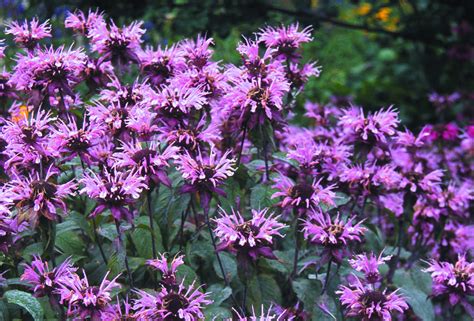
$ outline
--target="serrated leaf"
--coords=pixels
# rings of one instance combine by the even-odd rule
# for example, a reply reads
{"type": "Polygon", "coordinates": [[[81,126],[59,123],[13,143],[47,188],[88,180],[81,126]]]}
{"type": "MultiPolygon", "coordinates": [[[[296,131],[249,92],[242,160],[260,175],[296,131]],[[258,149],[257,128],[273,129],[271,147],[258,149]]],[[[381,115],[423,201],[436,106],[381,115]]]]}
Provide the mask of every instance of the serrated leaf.
{"type": "Polygon", "coordinates": [[[10,303],[18,305],[25,309],[33,318],[36,321],[43,320],[43,310],[41,305],[38,300],[29,293],[17,290],[10,290],[5,292],[4,296],[7,300],[10,303]]]}
{"type": "Polygon", "coordinates": [[[207,308],[206,308],[204,312],[206,321],[223,320],[231,319],[232,317],[232,312],[228,309],[221,307],[212,306],[207,308]]]}
{"type": "Polygon", "coordinates": [[[301,279],[297,279],[292,282],[292,286],[299,300],[304,304],[304,308],[312,313],[315,309],[316,303],[321,293],[322,287],[321,282],[317,280],[301,279]]]}
{"type": "MultiPolygon", "coordinates": [[[[148,217],[139,217],[139,220],[137,222],[137,226],[131,234],[132,239],[138,253],[141,257],[150,259],[153,258],[152,243],[151,230],[148,217]]],[[[156,222],[154,222],[154,230],[155,244],[157,252],[162,252],[164,251],[161,232],[156,222]]]]}
{"type": "Polygon", "coordinates": [[[248,297],[247,304],[247,309],[251,310],[252,306],[257,307],[264,305],[267,309],[272,303],[280,304],[282,299],[281,295],[281,291],[275,279],[270,275],[264,274],[256,275],[248,281],[248,288],[247,293],[248,297]]]}
{"type": "Polygon", "coordinates": [[[57,234],[55,246],[63,253],[67,255],[74,255],[72,254],[81,255],[84,251],[85,247],[82,240],[77,233],[71,231],[68,231],[57,234]]]}
{"type": "MultiPolygon", "coordinates": [[[[224,253],[219,253],[220,259],[226,275],[228,281],[230,282],[237,274],[237,265],[236,261],[234,257],[227,253],[223,252],[224,253]]],[[[213,263],[213,267],[219,278],[223,279],[223,277],[219,264],[217,257],[215,257],[213,263]]]]}
{"type": "Polygon", "coordinates": [[[230,297],[232,293],[232,289],[229,287],[224,287],[223,285],[219,284],[212,284],[205,292],[210,293],[209,298],[213,301],[212,305],[217,306],[218,306],[228,298],[230,297]]]}
{"type": "Polygon", "coordinates": [[[251,208],[256,209],[261,209],[272,206],[277,203],[278,199],[271,199],[271,197],[274,193],[276,191],[269,186],[264,184],[260,184],[255,186],[251,189],[250,202],[251,208]]]}

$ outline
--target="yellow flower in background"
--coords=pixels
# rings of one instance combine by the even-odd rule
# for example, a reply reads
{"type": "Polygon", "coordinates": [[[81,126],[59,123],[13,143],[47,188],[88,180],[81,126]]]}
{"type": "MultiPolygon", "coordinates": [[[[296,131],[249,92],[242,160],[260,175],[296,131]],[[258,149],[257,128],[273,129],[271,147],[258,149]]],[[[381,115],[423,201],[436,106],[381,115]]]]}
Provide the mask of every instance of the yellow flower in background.
{"type": "Polygon", "coordinates": [[[389,20],[392,9],[388,7],[383,7],[379,9],[379,10],[375,15],[376,19],[377,19],[383,22],[387,22],[389,20]]]}
{"type": "Polygon", "coordinates": [[[19,107],[19,109],[18,113],[12,115],[12,118],[13,122],[19,122],[20,120],[28,118],[29,110],[28,106],[24,105],[23,105],[19,107]]]}
{"type": "Polygon", "coordinates": [[[364,16],[368,14],[372,8],[372,5],[369,3],[363,3],[359,5],[356,10],[356,13],[361,16],[364,16]]]}

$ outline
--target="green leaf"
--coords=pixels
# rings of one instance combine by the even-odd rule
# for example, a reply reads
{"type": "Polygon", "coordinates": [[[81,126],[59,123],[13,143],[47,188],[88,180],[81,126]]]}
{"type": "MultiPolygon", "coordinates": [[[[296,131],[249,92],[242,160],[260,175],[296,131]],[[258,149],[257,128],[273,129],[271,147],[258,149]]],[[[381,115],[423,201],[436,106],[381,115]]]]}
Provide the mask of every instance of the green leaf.
{"type": "Polygon", "coordinates": [[[211,307],[206,308],[204,312],[206,321],[223,320],[229,319],[232,318],[232,314],[230,310],[222,307],[211,306],[211,307]]]}
{"type": "Polygon", "coordinates": [[[431,279],[421,275],[423,272],[414,267],[410,273],[406,271],[400,270],[396,270],[393,281],[399,287],[402,294],[417,316],[425,321],[431,321],[435,320],[434,308],[429,296],[431,292],[431,279]]]}
{"type": "Polygon", "coordinates": [[[62,251],[63,254],[70,255],[75,254],[80,255],[84,252],[85,248],[82,240],[76,232],[70,231],[60,232],[56,237],[56,241],[55,246],[62,251]]]}
{"type": "MultiPolygon", "coordinates": [[[[153,258],[152,245],[151,230],[148,217],[143,216],[138,218],[137,222],[137,226],[134,230],[131,235],[133,242],[138,252],[139,256],[146,258],[153,258]]],[[[155,243],[157,252],[163,252],[164,250],[162,242],[162,236],[158,224],[154,220],[154,229],[155,243]]]]}
{"type": "Polygon", "coordinates": [[[270,275],[264,274],[256,275],[251,278],[248,283],[248,288],[247,293],[248,297],[247,304],[247,309],[251,310],[252,306],[257,307],[263,305],[267,308],[273,303],[280,304],[282,300],[281,291],[275,279],[270,275]]]}
{"type": "Polygon", "coordinates": [[[271,199],[271,197],[274,193],[276,191],[269,186],[264,184],[259,184],[251,189],[250,202],[251,208],[256,209],[261,209],[272,206],[277,203],[278,199],[271,199]]]}
{"type": "Polygon", "coordinates": [[[317,280],[304,279],[300,278],[302,279],[297,279],[292,282],[292,286],[298,298],[304,305],[305,310],[312,312],[314,311],[316,306],[316,302],[321,294],[322,288],[321,282],[317,280]]]}
{"type": "Polygon", "coordinates": [[[208,288],[206,292],[210,294],[209,298],[213,301],[212,305],[217,306],[218,306],[228,298],[230,297],[232,293],[232,289],[229,287],[225,287],[221,284],[213,284],[208,288]]]}
{"type": "MultiPolygon", "coordinates": [[[[223,252],[219,253],[220,259],[224,269],[224,271],[226,274],[227,280],[230,282],[237,274],[237,264],[235,258],[231,255],[227,253],[223,252]]],[[[223,277],[219,264],[217,257],[215,257],[213,263],[213,267],[219,278],[223,279],[223,277]]]]}
{"type": "Polygon", "coordinates": [[[188,286],[189,285],[191,285],[195,280],[196,282],[195,287],[199,286],[199,279],[195,271],[190,267],[186,265],[182,265],[177,268],[177,270],[176,275],[179,282],[181,282],[181,280],[184,280],[184,284],[188,286]]]}
{"type": "Polygon", "coordinates": [[[29,293],[17,290],[12,290],[5,292],[4,296],[7,300],[10,303],[18,305],[25,309],[33,318],[35,320],[43,320],[43,310],[38,300],[29,293]]]}

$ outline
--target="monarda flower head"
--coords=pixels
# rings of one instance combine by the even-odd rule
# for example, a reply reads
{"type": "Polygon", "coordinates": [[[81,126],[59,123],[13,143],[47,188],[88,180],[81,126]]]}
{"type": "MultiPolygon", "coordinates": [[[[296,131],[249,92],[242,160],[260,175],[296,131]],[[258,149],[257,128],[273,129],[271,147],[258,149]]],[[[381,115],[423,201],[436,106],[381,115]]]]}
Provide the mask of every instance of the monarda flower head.
{"type": "Polygon", "coordinates": [[[160,292],[156,293],[150,293],[140,290],[136,291],[139,298],[134,301],[135,316],[140,320],[183,320],[187,321],[200,320],[204,319],[203,307],[212,303],[207,297],[208,293],[202,293],[199,289],[195,287],[195,282],[186,287],[183,280],[178,286],[173,289],[162,288],[160,292]]]}
{"type": "Polygon", "coordinates": [[[351,317],[355,317],[359,320],[365,321],[380,320],[388,321],[397,320],[393,315],[396,311],[402,314],[409,308],[407,304],[403,298],[395,292],[387,293],[386,289],[384,291],[376,290],[370,285],[365,285],[354,275],[355,281],[349,287],[345,286],[340,286],[340,290],[335,293],[339,294],[342,305],[346,306],[347,312],[347,316],[351,317]]]}
{"type": "Polygon", "coordinates": [[[242,321],[293,321],[294,319],[292,316],[288,317],[286,310],[281,312],[274,311],[274,310],[271,306],[267,309],[262,305],[259,311],[255,311],[254,305],[251,308],[251,315],[249,316],[242,315],[235,309],[233,309],[234,313],[235,313],[236,317],[231,319],[225,319],[225,321],[235,321],[233,320],[242,321]]]}
{"type": "Polygon", "coordinates": [[[77,268],[73,267],[70,258],[67,259],[57,267],[50,269],[47,261],[43,261],[39,256],[35,256],[31,264],[32,265],[25,264],[25,270],[20,279],[27,282],[34,287],[33,292],[36,297],[48,296],[56,293],[59,289],[61,285],[69,279],[73,278],[73,274],[75,274],[77,268]]]}
{"type": "Polygon", "coordinates": [[[226,98],[234,110],[239,113],[240,123],[245,126],[251,129],[259,125],[263,125],[266,119],[278,122],[282,121],[283,97],[289,90],[289,83],[284,80],[279,79],[270,79],[265,82],[259,79],[250,81],[244,80],[237,82],[235,87],[227,94],[226,98]]]}
{"type": "Polygon", "coordinates": [[[214,231],[220,242],[218,246],[218,250],[226,250],[236,254],[238,257],[251,259],[253,261],[257,260],[260,256],[272,259],[276,258],[272,252],[273,237],[284,237],[279,231],[287,226],[277,221],[279,217],[273,214],[267,215],[268,209],[259,210],[252,210],[252,218],[246,221],[239,212],[232,209],[231,215],[221,209],[221,217],[212,220],[216,223],[216,227],[214,231]]]}
{"type": "MultiPolygon", "coordinates": [[[[73,91],[74,86],[81,81],[82,72],[86,62],[86,56],[80,49],[76,50],[71,48],[67,49],[60,47],[56,49],[49,47],[50,48],[37,50],[34,54],[29,53],[24,56],[20,56],[14,70],[9,82],[15,85],[18,90],[28,91],[33,89],[41,91],[41,94],[49,98],[49,103],[53,106],[58,106],[67,109],[69,105],[76,102],[76,95],[73,91]]],[[[35,102],[36,105],[42,101],[35,102]]]]}
{"type": "Polygon", "coordinates": [[[159,47],[155,50],[148,48],[140,55],[141,65],[141,69],[147,79],[148,79],[149,83],[156,87],[159,87],[166,84],[178,73],[184,70],[186,66],[184,57],[183,56],[183,51],[176,46],[163,48],[159,47]]]}
{"type": "Polygon", "coordinates": [[[189,116],[194,111],[201,110],[207,102],[206,93],[201,88],[191,87],[188,85],[182,85],[172,82],[161,90],[156,99],[157,104],[156,107],[157,112],[167,118],[180,120],[184,116],[189,116]]]}
{"type": "Polygon", "coordinates": [[[44,177],[38,173],[33,173],[26,177],[15,175],[8,185],[11,193],[12,200],[19,212],[18,217],[22,220],[29,220],[33,226],[37,224],[39,219],[43,217],[51,221],[56,221],[58,218],[58,208],[64,213],[68,212],[64,200],[68,196],[74,195],[76,184],[73,180],[63,184],[59,184],[52,178],[57,174],[51,166],[46,172],[44,177]]]}
{"type": "Polygon", "coordinates": [[[383,143],[387,143],[387,138],[396,134],[396,128],[399,122],[398,112],[390,107],[386,110],[379,110],[374,114],[370,114],[366,117],[361,107],[358,109],[353,107],[346,110],[340,118],[338,125],[350,136],[355,139],[367,143],[375,143],[379,142],[383,143]]]}
{"type": "Polygon", "coordinates": [[[448,298],[451,305],[455,305],[461,302],[470,296],[474,296],[474,263],[468,262],[466,259],[465,255],[459,255],[456,263],[454,264],[447,262],[439,262],[435,260],[431,260],[428,267],[423,271],[430,273],[433,280],[432,294],[437,297],[441,296],[445,296],[448,298]]]}
{"type": "Polygon", "coordinates": [[[199,35],[195,40],[185,40],[179,44],[179,48],[182,52],[184,58],[186,62],[199,69],[201,69],[206,66],[214,51],[210,48],[214,43],[213,38],[207,38],[199,35]]]}
{"type": "Polygon", "coordinates": [[[160,258],[149,260],[148,259],[146,264],[162,272],[161,284],[165,287],[169,289],[174,287],[178,284],[176,274],[178,267],[184,264],[183,260],[184,256],[183,255],[175,256],[171,261],[171,263],[168,263],[168,259],[162,254],[160,254],[160,258]]]}
{"type": "Polygon", "coordinates": [[[383,251],[377,258],[372,252],[370,255],[364,254],[355,255],[354,259],[349,260],[349,262],[356,271],[363,272],[365,277],[366,281],[373,284],[381,280],[381,276],[378,267],[383,264],[387,261],[391,259],[391,256],[383,256],[383,251]]]}
{"type": "Polygon", "coordinates": [[[314,210],[308,214],[308,218],[303,221],[303,230],[304,238],[313,243],[323,247],[323,252],[324,260],[334,259],[336,262],[340,263],[344,257],[348,255],[350,245],[361,242],[362,241],[362,237],[366,230],[366,228],[361,226],[362,222],[356,224],[352,224],[353,218],[343,221],[338,214],[333,220],[328,213],[324,214],[322,211],[314,210]]]}
{"type": "Polygon", "coordinates": [[[116,281],[118,276],[111,281],[107,280],[108,272],[107,273],[99,286],[91,286],[84,271],[83,272],[83,278],[81,278],[75,273],[72,278],[68,278],[61,282],[58,292],[61,298],[59,303],[68,305],[67,315],[75,319],[83,320],[89,318],[92,320],[100,320],[101,314],[109,308],[109,304],[111,300],[111,291],[112,291],[121,287],[116,281]]]}
{"type": "Polygon", "coordinates": [[[99,124],[91,124],[85,117],[83,120],[82,127],[79,127],[74,117],[67,116],[67,122],[61,119],[57,122],[55,127],[52,131],[51,143],[51,147],[62,154],[66,155],[66,160],[70,160],[76,156],[79,156],[82,160],[88,164],[92,163],[89,152],[89,148],[96,144],[104,133],[104,128],[99,124]]]}
{"type": "Polygon", "coordinates": [[[308,209],[313,207],[316,208],[320,207],[321,205],[334,206],[335,204],[336,195],[333,191],[335,185],[324,187],[320,184],[321,180],[313,179],[312,183],[306,182],[295,183],[287,177],[281,174],[276,180],[275,178],[276,184],[272,186],[278,191],[272,195],[272,198],[282,197],[283,198],[279,205],[284,208],[308,209]]]}
{"type": "Polygon", "coordinates": [[[51,27],[48,20],[41,24],[39,22],[37,18],[33,18],[29,23],[26,19],[23,24],[21,24],[15,21],[9,24],[5,31],[6,34],[10,34],[14,36],[14,41],[21,46],[29,50],[33,50],[41,39],[51,37],[51,27]]]}
{"type": "Polygon", "coordinates": [[[226,179],[234,174],[235,170],[235,159],[229,158],[230,150],[219,156],[217,154],[213,145],[211,148],[208,157],[204,156],[199,149],[196,157],[191,156],[188,150],[175,161],[178,169],[181,173],[186,182],[180,192],[187,193],[191,193],[198,192],[201,197],[201,202],[204,209],[208,206],[213,192],[225,197],[226,193],[219,187],[226,179]]]}
{"type": "Polygon", "coordinates": [[[121,172],[116,169],[109,170],[104,169],[101,173],[97,174],[91,171],[85,173],[81,181],[84,187],[80,192],[82,194],[86,193],[90,197],[96,200],[99,203],[89,217],[94,217],[108,209],[110,210],[115,220],[120,221],[124,219],[131,223],[133,216],[133,212],[127,206],[134,204],[143,190],[148,188],[144,181],[146,180],[135,171],[121,172]]]}
{"type": "Polygon", "coordinates": [[[153,141],[148,144],[135,141],[128,142],[130,143],[123,142],[121,148],[121,152],[117,152],[113,156],[115,164],[118,168],[126,168],[136,172],[141,176],[144,177],[147,183],[152,182],[157,185],[161,183],[171,188],[171,182],[165,170],[169,165],[168,161],[178,158],[179,148],[174,146],[168,146],[161,152],[158,141],[153,141]]]}
{"type": "Polygon", "coordinates": [[[134,22],[126,27],[118,28],[113,21],[108,25],[99,24],[88,32],[91,39],[92,49],[101,55],[100,61],[112,61],[113,65],[124,66],[133,63],[139,64],[139,53],[141,50],[142,35],[143,37],[145,30],[141,28],[143,23],[141,22],[134,22]]]}
{"type": "Polygon", "coordinates": [[[297,52],[302,43],[306,43],[312,41],[312,35],[311,37],[312,27],[310,26],[300,30],[298,22],[287,27],[283,26],[277,28],[269,27],[262,29],[258,34],[260,42],[264,42],[267,47],[275,48],[277,50],[275,56],[280,59],[287,59],[293,61],[301,57],[297,52]]]}
{"type": "Polygon", "coordinates": [[[95,11],[89,10],[87,16],[82,10],[77,10],[73,12],[68,12],[67,16],[64,23],[65,27],[71,29],[76,32],[81,34],[87,36],[91,30],[95,28],[104,27],[106,23],[102,12],[99,12],[97,8],[95,11]]]}

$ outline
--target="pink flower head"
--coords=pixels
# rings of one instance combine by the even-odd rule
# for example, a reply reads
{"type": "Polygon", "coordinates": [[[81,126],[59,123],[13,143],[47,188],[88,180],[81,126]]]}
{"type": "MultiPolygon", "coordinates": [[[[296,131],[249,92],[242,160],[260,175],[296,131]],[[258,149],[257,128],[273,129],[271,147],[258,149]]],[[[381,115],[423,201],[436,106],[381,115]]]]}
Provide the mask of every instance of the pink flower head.
{"type": "Polygon", "coordinates": [[[276,57],[282,59],[297,60],[301,56],[296,52],[302,43],[310,42],[313,39],[311,35],[312,27],[310,26],[300,30],[298,22],[286,27],[282,25],[280,28],[269,27],[262,29],[258,35],[260,42],[264,42],[267,47],[271,47],[277,49],[276,57]]]}
{"type": "Polygon", "coordinates": [[[91,171],[85,173],[80,182],[85,186],[80,192],[82,194],[86,193],[89,197],[97,200],[98,204],[89,217],[94,217],[108,209],[111,211],[114,218],[119,221],[125,219],[131,223],[133,216],[133,212],[127,207],[134,203],[139,198],[142,191],[148,188],[144,181],[144,177],[140,176],[136,171],[120,172],[116,169],[110,171],[105,168],[99,175],[91,171]]]}
{"type": "Polygon", "coordinates": [[[287,226],[278,222],[279,216],[274,216],[274,214],[267,215],[268,208],[260,211],[252,210],[252,218],[246,221],[239,212],[232,209],[232,213],[228,214],[221,208],[221,215],[218,219],[213,219],[217,225],[214,231],[220,242],[218,250],[227,250],[236,254],[246,256],[255,261],[261,256],[272,259],[276,258],[272,251],[273,237],[277,236],[284,237],[279,231],[287,226]]]}
{"type": "Polygon", "coordinates": [[[67,123],[61,119],[56,123],[56,127],[52,131],[51,147],[62,153],[69,155],[66,159],[70,160],[76,156],[78,156],[89,165],[91,161],[89,153],[89,148],[96,144],[102,135],[104,135],[104,128],[97,124],[92,124],[84,117],[81,128],[78,127],[75,118],[68,116],[67,123]]]}
{"type": "Polygon", "coordinates": [[[152,85],[158,87],[168,83],[176,74],[184,70],[186,66],[183,51],[176,46],[172,46],[169,48],[167,47],[163,49],[159,47],[155,50],[148,48],[144,51],[140,57],[141,63],[141,69],[149,81],[152,85]]]}
{"type": "Polygon", "coordinates": [[[355,255],[354,259],[349,260],[349,262],[356,271],[363,272],[367,281],[368,282],[373,284],[379,281],[381,277],[378,267],[383,264],[387,261],[391,259],[391,256],[383,256],[383,250],[377,258],[372,252],[370,255],[364,254],[355,255]]]}
{"type": "Polygon", "coordinates": [[[347,316],[354,317],[361,321],[380,320],[389,321],[397,319],[392,318],[392,314],[397,311],[402,314],[408,309],[408,305],[402,297],[396,293],[397,291],[389,293],[385,290],[384,291],[374,290],[371,286],[362,284],[362,282],[355,276],[355,282],[348,287],[346,286],[341,286],[339,291],[335,294],[339,294],[342,305],[346,306],[347,312],[347,316]]]}
{"type": "Polygon", "coordinates": [[[286,311],[281,312],[274,311],[271,305],[267,311],[262,304],[259,311],[255,311],[254,305],[251,308],[251,315],[249,316],[241,315],[237,310],[233,308],[233,310],[236,315],[236,319],[225,319],[225,321],[235,321],[233,320],[242,321],[292,321],[295,319],[290,316],[289,319],[286,311]]]}
{"type": "Polygon", "coordinates": [[[175,256],[169,265],[168,260],[163,254],[160,254],[160,258],[157,259],[147,260],[147,264],[152,267],[162,272],[162,277],[161,281],[162,285],[169,289],[177,285],[176,272],[178,267],[184,264],[183,260],[184,256],[183,255],[175,256]]]}
{"type": "Polygon", "coordinates": [[[51,37],[51,27],[48,20],[41,24],[39,22],[37,18],[33,18],[29,23],[26,19],[23,24],[21,24],[15,21],[9,24],[5,32],[6,34],[10,34],[14,36],[14,41],[18,44],[29,50],[33,50],[41,39],[51,37]]]}
{"type": "Polygon", "coordinates": [[[97,8],[95,11],[89,10],[88,15],[84,14],[81,10],[76,10],[73,14],[72,12],[68,12],[64,25],[67,28],[73,29],[74,31],[87,36],[92,29],[97,28],[105,27],[106,24],[102,12],[99,12],[97,8]]]}
{"type": "Polygon", "coordinates": [[[240,115],[240,122],[249,128],[253,128],[259,124],[263,124],[266,119],[277,121],[281,121],[281,112],[283,108],[283,96],[289,91],[289,83],[283,79],[270,79],[264,83],[261,79],[253,80],[243,80],[237,83],[234,89],[228,93],[227,98],[232,107],[238,111],[240,115]]]}
{"type": "Polygon", "coordinates": [[[352,135],[366,143],[387,142],[387,137],[392,136],[396,133],[396,128],[399,122],[398,112],[390,107],[386,110],[382,109],[373,114],[369,114],[366,118],[362,109],[353,107],[346,110],[340,119],[338,124],[342,127],[347,134],[352,135]]]}
{"type": "Polygon", "coordinates": [[[132,305],[129,302],[128,295],[124,300],[117,298],[117,303],[111,305],[109,304],[104,311],[101,311],[100,316],[100,320],[105,321],[112,321],[137,320],[134,314],[132,305]]]}
{"type": "Polygon", "coordinates": [[[333,191],[335,185],[324,187],[321,184],[321,179],[317,181],[313,179],[312,183],[304,181],[299,183],[295,183],[285,176],[281,174],[275,179],[276,183],[272,186],[278,191],[272,195],[272,198],[283,197],[280,206],[286,208],[299,208],[308,209],[312,207],[318,208],[323,204],[329,206],[334,206],[335,204],[336,195],[333,191]]]}
{"type": "Polygon", "coordinates": [[[322,246],[324,250],[325,259],[333,258],[337,262],[341,262],[343,257],[348,256],[348,249],[351,244],[357,243],[362,241],[362,237],[366,230],[366,228],[361,226],[362,221],[354,225],[352,224],[353,218],[350,218],[346,221],[341,220],[338,214],[333,220],[329,214],[325,214],[321,211],[311,211],[309,214],[307,219],[303,220],[303,228],[304,238],[313,243],[322,246]]]}
{"type": "Polygon", "coordinates": [[[213,53],[213,51],[210,47],[215,44],[212,38],[207,38],[204,36],[199,35],[195,40],[186,40],[180,43],[179,48],[182,52],[183,56],[188,63],[201,70],[205,65],[206,66],[213,53]]]}
{"type": "Polygon", "coordinates": [[[2,39],[0,41],[0,59],[3,59],[5,56],[4,52],[6,48],[4,44],[4,41],[6,40],[2,39]]]}
{"type": "Polygon", "coordinates": [[[76,95],[73,91],[74,86],[80,82],[82,74],[86,61],[86,56],[80,49],[76,50],[71,48],[67,49],[60,47],[58,49],[50,48],[38,50],[33,54],[29,53],[24,56],[20,56],[14,72],[9,82],[15,85],[18,90],[27,90],[37,89],[41,90],[43,95],[48,97],[51,105],[56,106],[67,107],[76,101],[76,95]]]}
{"type": "Polygon", "coordinates": [[[305,64],[301,67],[297,64],[291,62],[287,71],[286,77],[293,88],[299,91],[303,90],[305,85],[310,77],[319,77],[321,71],[321,67],[316,65],[316,63],[309,63],[305,64]]]}
{"type": "Polygon", "coordinates": [[[42,261],[40,257],[35,256],[31,264],[32,265],[25,264],[25,270],[20,279],[29,283],[34,287],[33,291],[35,296],[40,297],[50,295],[56,292],[64,282],[72,278],[77,269],[72,264],[69,258],[58,266],[52,269],[49,268],[47,261],[42,261]]]}
{"type": "Polygon", "coordinates": [[[108,25],[100,24],[93,28],[89,32],[89,36],[91,39],[92,49],[101,55],[100,61],[112,61],[113,65],[125,66],[130,62],[139,64],[139,55],[141,48],[142,37],[146,31],[141,28],[143,23],[141,22],[134,22],[127,26],[123,26],[122,28],[117,27],[113,21],[108,25]]]}
{"type": "Polygon", "coordinates": [[[121,152],[117,152],[113,156],[115,164],[118,168],[126,168],[135,172],[144,177],[146,182],[151,181],[157,184],[161,183],[169,187],[171,186],[171,182],[165,170],[169,165],[169,161],[178,157],[179,148],[174,146],[168,146],[161,152],[158,141],[153,141],[149,144],[141,143],[137,141],[131,141],[129,142],[123,142],[121,148],[121,152]]]}
{"type": "Polygon", "coordinates": [[[200,149],[196,157],[194,157],[187,151],[176,160],[176,167],[181,173],[186,182],[182,189],[183,193],[192,192],[200,192],[202,197],[201,201],[207,203],[210,199],[212,193],[215,192],[222,196],[226,195],[224,191],[217,186],[221,185],[228,177],[233,176],[236,169],[235,164],[236,160],[232,158],[229,158],[230,151],[225,152],[222,156],[218,156],[213,145],[211,148],[208,157],[203,156],[200,149]]]}
{"type": "Polygon", "coordinates": [[[188,321],[204,319],[203,307],[212,303],[207,297],[208,293],[202,293],[199,288],[195,288],[195,281],[188,288],[184,284],[184,279],[176,288],[172,289],[162,288],[160,292],[153,294],[140,290],[136,291],[139,298],[135,300],[134,304],[135,314],[140,320],[184,320],[188,321]]]}
{"type": "Polygon", "coordinates": [[[179,119],[183,117],[183,115],[188,115],[194,111],[201,110],[207,102],[206,93],[201,88],[191,87],[186,85],[182,86],[175,83],[171,83],[162,89],[157,98],[157,110],[166,117],[179,119]]]}
{"type": "Polygon", "coordinates": [[[433,280],[433,287],[432,292],[433,296],[441,296],[446,295],[448,298],[451,305],[455,305],[468,296],[474,295],[474,263],[468,262],[466,259],[465,255],[459,255],[456,263],[454,264],[447,262],[439,262],[435,260],[431,260],[428,267],[423,271],[430,273],[433,280]]]}
{"type": "Polygon", "coordinates": [[[58,291],[61,298],[59,303],[68,305],[67,315],[75,319],[83,319],[90,318],[91,320],[95,320],[99,319],[101,314],[109,308],[109,304],[111,300],[111,291],[121,287],[116,281],[119,276],[115,277],[112,281],[107,280],[108,272],[107,273],[99,286],[91,286],[84,271],[83,272],[83,278],[81,278],[76,274],[72,274],[73,277],[65,280],[61,283],[58,291]]]}
{"type": "Polygon", "coordinates": [[[53,177],[57,174],[51,166],[46,172],[44,177],[38,173],[33,173],[26,177],[15,175],[8,185],[10,189],[12,199],[14,203],[19,210],[19,218],[23,220],[28,219],[34,226],[38,223],[38,219],[42,217],[55,222],[58,218],[58,213],[57,209],[60,208],[65,214],[67,210],[64,200],[67,197],[75,194],[76,183],[72,180],[63,184],[56,183],[53,177]]]}

